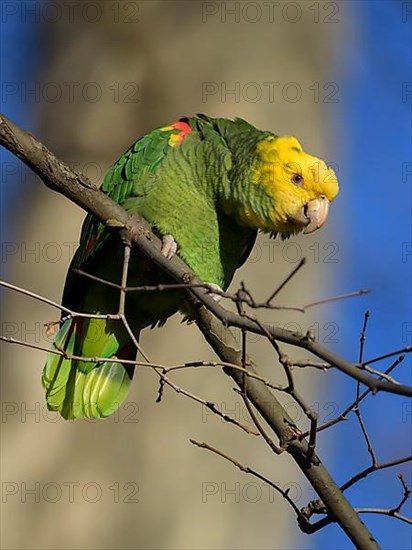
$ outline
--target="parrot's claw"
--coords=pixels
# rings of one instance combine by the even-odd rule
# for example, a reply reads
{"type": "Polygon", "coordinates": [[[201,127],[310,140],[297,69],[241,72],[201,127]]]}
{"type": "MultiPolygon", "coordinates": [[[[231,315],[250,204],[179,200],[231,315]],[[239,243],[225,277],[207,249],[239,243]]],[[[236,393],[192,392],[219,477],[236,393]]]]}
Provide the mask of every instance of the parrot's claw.
{"type": "Polygon", "coordinates": [[[168,234],[163,236],[162,241],[161,253],[166,259],[170,260],[173,258],[177,251],[177,244],[172,234],[168,234]]]}
{"type": "Polygon", "coordinates": [[[209,291],[209,296],[214,300],[219,303],[223,297],[222,293],[224,292],[222,288],[218,285],[214,283],[206,282],[206,287],[209,291]],[[217,291],[218,292],[213,292],[213,290],[217,291]]]}

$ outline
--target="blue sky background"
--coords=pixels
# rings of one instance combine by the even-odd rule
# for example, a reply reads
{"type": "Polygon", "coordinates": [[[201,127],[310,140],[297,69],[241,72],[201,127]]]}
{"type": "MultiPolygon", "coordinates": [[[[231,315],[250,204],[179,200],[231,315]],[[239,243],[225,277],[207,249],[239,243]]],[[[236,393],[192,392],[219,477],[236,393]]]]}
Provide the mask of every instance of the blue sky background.
{"type": "MultiPolygon", "coordinates": [[[[42,56],[41,39],[38,26],[32,24],[32,18],[7,16],[7,9],[15,9],[15,5],[9,1],[3,4],[1,14],[2,20],[0,36],[1,66],[1,110],[12,120],[24,128],[34,128],[36,111],[36,106],[33,96],[27,95],[28,100],[21,101],[21,90],[18,83],[23,82],[27,83],[29,89],[30,82],[34,80],[41,64],[42,56]]],[[[0,150],[1,170],[0,212],[1,216],[0,228],[3,242],[9,240],[13,230],[12,221],[15,201],[21,197],[27,190],[28,179],[21,176],[19,165],[13,156],[2,147],[0,150]],[[18,175],[13,174],[17,169],[18,175]]]]}
{"type": "MultiPolygon", "coordinates": [[[[365,354],[367,358],[411,344],[411,241],[411,179],[412,76],[411,47],[412,9],[409,2],[384,1],[354,2],[353,8],[360,39],[355,48],[350,43],[342,52],[336,72],[336,80],[343,83],[343,93],[328,131],[336,135],[334,157],[338,165],[341,187],[338,214],[341,218],[337,226],[345,228],[345,234],[338,237],[342,252],[336,280],[336,293],[342,292],[342,279],[347,289],[371,288],[372,292],[367,298],[340,303],[335,312],[341,335],[336,350],[349,359],[348,350],[354,350],[353,342],[358,338],[365,308],[372,311],[365,354]]],[[[31,102],[21,102],[18,93],[9,95],[3,83],[30,81],[40,64],[42,53],[39,43],[39,28],[12,17],[9,24],[2,26],[1,41],[2,63],[2,104],[7,115],[22,126],[36,130],[31,102]]],[[[380,461],[390,460],[411,453],[411,437],[405,437],[411,427],[411,408],[406,399],[381,395],[369,399],[364,408],[364,416],[380,461]]],[[[327,463],[339,484],[371,463],[356,422],[338,425],[334,432],[333,448],[328,451],[327,463]]],[[[402,466],[370,476],[347,493],[354,506],[394,507],[403,493],[395,474],[403,472],[407,483],[411,486],[412,476],[410,466],[402,466]]],[[[384,516],[364,515],[363,519],[383,548],[404,550],[411,547],[411,527],[384,516]]],[[[13,203],[25,194],[24,181],[18,177],[12,186],[9,174],[3,171],[11,157],[1,150],[2,167],[1,207],[3,241],[13,232],[13,203]]],[[[346,536],[335,526],[331,526],[306,540],[308,547],[331,550],[353,548],[346,536]]],[[[341,408],[354,397],[355,385],[341,375],[332,390],[336,401],[341,408]]],[[[401,383],[411,383],[411,357],[394,374],[401,383]]],[[[405,515],[411,514],[411,508],[409,504],[404,510],[405,515]]],[[[391,362],[387,361],[381,365],[386,368],[391,362]]]]}
{"type": "MultiPolygon", "coordinates": [[[[341,187],[338,228],[345,227],[345,236],[339,236],[342,252],[339,271],[348,289],[369,288],[373,291],[365,298],[340,303],[336,310],[341,337],[336,350],[349,359],[357,360],[356,356],[348,358],[348,350],[357,349],[352,343],[358,339],[365,310],[370,309],[371,315],[366,344],[365,359],[411,344],[411,222],[412,216],[411,177],[412,80],[411,43],[411,2],[376,1],[352,3],[359,33],[356,48],[350,45],[343,52],[336,78],[345,84],[332,130],[337,133],[336,152],[341,187]],[[350,224],[351,220],[361,220],[360,224],[350,224]]],[[[411,454],[411,403],[393,396],[380,395],[366,400],[363,414],[380,463],[411,454]]],[[[392,508],[399,500],[403,493],[395,474],[402,472],[410,488],[412,483],[411,466],[405,465],[374,474],[347,492],[353,506],[392,508]]],[[[334,473],[341,483],[371,463],[356,420],[335,428],[333,447],[334,473]]],[[[381,515],[368,515],[361,516],[384,549],[411,549],[412,535],[410,526],[381,515]]],[[[313,548],[352,548],[343,533],[334,527],[329,527],[312,540],[313,548]]],[[[340,376],[338,385],[332,387],[336,401],[341,407],[355,397],[355,384],[340,376]]],[[[395,377],[402,383],[411,384],[411,356],[395,372],[395,377]]],[[[342,292],[342,280],[336,281],[336,293],[342,292]]],[[[378,364],[384,369],[391,364],[390,359],[378,364]]],[[[404,509],[405,516],[411,514],[410,503],[404,509]]]]}

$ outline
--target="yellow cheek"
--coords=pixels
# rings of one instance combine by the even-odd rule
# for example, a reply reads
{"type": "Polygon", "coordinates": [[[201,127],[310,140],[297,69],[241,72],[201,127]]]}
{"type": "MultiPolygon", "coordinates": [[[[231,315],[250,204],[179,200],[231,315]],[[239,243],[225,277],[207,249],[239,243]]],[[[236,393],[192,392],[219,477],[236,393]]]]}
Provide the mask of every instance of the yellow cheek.
{"type": "Polygon", "coordinates": [[[279,162],[274,161],[270,162],[266,159],[262,162],[254,169],[253,182],[258,185],[260,185],[265,188],[267,193],[271,196],[274,195],[275,187],[280,187],[287,183],[287,178],[279,162]]]}

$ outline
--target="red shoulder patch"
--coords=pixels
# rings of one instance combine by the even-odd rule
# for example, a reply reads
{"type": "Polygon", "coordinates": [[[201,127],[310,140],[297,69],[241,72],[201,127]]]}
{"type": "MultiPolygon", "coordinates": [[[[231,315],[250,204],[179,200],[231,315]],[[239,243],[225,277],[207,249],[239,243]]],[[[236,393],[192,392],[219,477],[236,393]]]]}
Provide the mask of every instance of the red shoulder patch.
{"type": "Polygon", "coordinates": [[[179,121],[171,125],[172,127],[181,131],[181,135],[183,135],[183,138],[189,133],[192,131],[191,127],[185,122],[183,121],[179,121]]]}
{"type": "Polygon", "coordinates": [[[178,130],[180,133],[175,133],[170,136],[168,143],[171,147],[175,147],[181,144],[186,137],[192,130],[190,126],[186,123],[182,121],[178,121],[178,122],[162,128],[163,131],[172,130],[178,130]]]}

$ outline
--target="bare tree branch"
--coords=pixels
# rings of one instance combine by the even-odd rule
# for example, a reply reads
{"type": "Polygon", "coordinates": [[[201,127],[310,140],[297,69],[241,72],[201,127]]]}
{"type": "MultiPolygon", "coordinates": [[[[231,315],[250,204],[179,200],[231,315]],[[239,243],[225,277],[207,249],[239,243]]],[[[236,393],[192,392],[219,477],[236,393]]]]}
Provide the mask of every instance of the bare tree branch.
{"type": "MultiPolygon", "coordinates": [[[[87,211],[93,214],[109,227],[120,232],[123,242],[129,242],[137,247],[165,272],[180,283],[201,283],[187,265],[176,256],[170,261],[160,253],[161,242],[151,231],[148,223],[141,217],[137,215],[130,216],[121,206],[113,201],[84,176],[70,169],[33,136],[20,128],[5,116],[0,113],[0,143],[19,158],[37,174],[50,189],[61,193],[87,211]]],[[[269,326],[268,330],[274,339],[309,351],[338,369],[367,386],[374,392],[385,391],[406,396],[412,396],[412,387],[377,379],[369,375],[355,365],[334,354],[317,342],[309,335],[302,336],[287,330],[269,326]]],[[[227,327],[232,326],[262,335],[261,329],[253,322],[223,308],[203,288],[193,287],[189,291],[209,309],[227,327]]]]}

